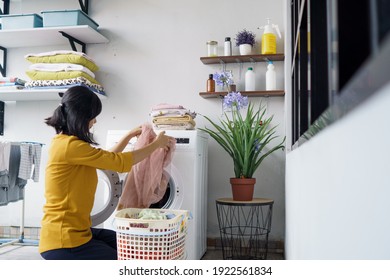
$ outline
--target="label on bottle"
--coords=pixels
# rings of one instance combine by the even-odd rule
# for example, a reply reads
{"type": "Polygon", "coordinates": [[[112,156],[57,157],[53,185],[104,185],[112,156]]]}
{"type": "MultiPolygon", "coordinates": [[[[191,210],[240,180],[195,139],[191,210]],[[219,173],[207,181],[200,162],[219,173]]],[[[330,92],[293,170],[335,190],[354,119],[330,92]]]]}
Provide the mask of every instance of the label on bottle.
{"type": "Polygon", "coordinates": [[[261,44],[262,54],[276,54],[276,35],[272,33],[266,33],[262,35],[262,42],[261,44]]]}

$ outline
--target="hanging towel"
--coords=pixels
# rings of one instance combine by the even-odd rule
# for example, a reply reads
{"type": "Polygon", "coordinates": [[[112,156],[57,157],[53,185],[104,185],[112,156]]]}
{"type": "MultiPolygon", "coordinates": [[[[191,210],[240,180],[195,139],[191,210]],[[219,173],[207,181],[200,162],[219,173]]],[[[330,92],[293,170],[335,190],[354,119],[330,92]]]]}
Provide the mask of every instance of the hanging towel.
{"type": "Polygon", "coordinates": [[[9,170],[9,161],[11,145],[11,142],[0,142],[0,171],[9,170]]]}
{"type": "Polygon", "coordinates": [[[9,164],[10,160],[11,142],[0,142],[0,206],[2,205],[6,205],[8,202],[7,192],[9,187],[9,164]]]}
{"type": "Polygon", "coordinates": [[[19,170],[18,177],[24,180],[33,179],[34,183],[39,181],[39,173],[41,153],[41,144],[21,143],[20,146],[21,157],[20,162],[20,166],[19,170]],[[33,166],[34,168],[32,172],[33,166]]]}
{"type": "Polygon", "coordinates": [[[11,149],[9,167],[10,168],[9,175],[9,187],[7,191],[7,202],[14,202],[20,200],[24,198],[24,188],[27,183],[27,181],[19,178],[18,176],[20,165],[21,154],[20,145],[11,145],[11,149]]]}
{"type": "MultiPolygon", "coordinates": [[[[161,148],[156,150],[147,158],[133,166],[126,179],[121,197],[120,197],[117,210],[120,210],[126,208],[149,208],[151,204],[155,203],[162,199],[166,191],[169,180],[168,176],[163,170],[170,164],[175,148],[175,143],[172,143],[168,152],[161,148]]],[[[148,122],[147,124],[142,125],[142,132],[135,145],[135,149],[141,148],[153,142],[157,136],[152,127],[148,122]]]]}

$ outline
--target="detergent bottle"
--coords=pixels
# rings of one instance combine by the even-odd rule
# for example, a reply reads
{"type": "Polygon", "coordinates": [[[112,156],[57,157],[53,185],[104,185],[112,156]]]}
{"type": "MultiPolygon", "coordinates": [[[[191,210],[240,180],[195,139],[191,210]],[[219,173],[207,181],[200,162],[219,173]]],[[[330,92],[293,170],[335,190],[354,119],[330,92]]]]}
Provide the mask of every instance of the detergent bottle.
{"type": "Polygon", "coordinates": [[[253,71],[253,67],[249,67],[245,74],[245,91],[255,91],[255,72],[253,71]]]}
{"type": "Polygon", "coordinates": [[[266,74],[266,90],[276,90],[276,77],[275,68],[272,61],[269,61],[268,64],[266,74]]]}
{"type": "Polygon", "coordinates": [[[257,28],[260,29],[264,30],[261,41],[261,54],[276,54],[276,36],[274,32],[274,28],[275,29],[279,37],[280,38],[281,38],[281,34],[278,25],[272,24],[270,18],[267,18],[267,25],[263,26],[257,28]]]}

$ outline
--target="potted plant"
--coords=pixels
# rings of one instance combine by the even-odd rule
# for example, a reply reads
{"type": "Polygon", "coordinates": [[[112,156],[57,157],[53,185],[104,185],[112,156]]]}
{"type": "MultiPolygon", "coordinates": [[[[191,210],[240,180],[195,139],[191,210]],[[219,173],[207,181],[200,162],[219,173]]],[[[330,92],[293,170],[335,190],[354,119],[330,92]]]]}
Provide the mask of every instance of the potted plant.
{"type": "Polygon", "coordinates": [[[275,139],[279,137],[275,135],[276,126],[271,125],[273,116],[265,117],[266,108],[260,104],[258,109],[255,109],[253,104],[251,104],[246,96],[242,96],[239,92],[231,92],[226,95],[223,101],[224,115],[225,119],[220,119],[220,125],[213,121],[208,116],[202,116],[211,124],[212,128],[198,128],[208,134],[229,154],[233,161],[234,167],[234,177],[229,179],[232,184],[233,200],[252,200],[253,196],[253,191],[256,180],[253,175],[267,156],[280,149],[284,149],[285,136],[281,141],[276,144],[270,143],[275,139]],[[237,192],[234,185],[234,181],[243,181],[245,186],[241,186],[237,192]],[[249,197],[239,197],[247,187],[249,190],[249,197]],[[241,109],[247,107],[245,116],[242,116],[241,109]]]}
{"type": "Polygon", "coordinates": [[[247,55],[251,54],[253,46],[255,45],[255,34],[251,31],[249,31],[245,29],[242,30],[237,33],[235,38],[236,46],[238,46],[241,55],[247,55]]]}

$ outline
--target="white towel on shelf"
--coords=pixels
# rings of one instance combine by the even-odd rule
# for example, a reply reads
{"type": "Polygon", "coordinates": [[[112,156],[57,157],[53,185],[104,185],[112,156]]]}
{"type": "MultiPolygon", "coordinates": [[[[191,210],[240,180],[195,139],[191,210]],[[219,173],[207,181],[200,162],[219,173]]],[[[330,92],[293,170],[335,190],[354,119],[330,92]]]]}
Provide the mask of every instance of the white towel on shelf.
{"type": "Polygon", "coordinates": [[[82,65],[78,64],[68,63],[36,63],[29,66],[30,70],[49,72],[57,72],[66,71],[64,72],[71,71],[81,71],[89,75],[94,78],[95,78],[95,74],[90,70],[82,65]]]}

